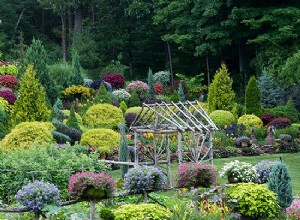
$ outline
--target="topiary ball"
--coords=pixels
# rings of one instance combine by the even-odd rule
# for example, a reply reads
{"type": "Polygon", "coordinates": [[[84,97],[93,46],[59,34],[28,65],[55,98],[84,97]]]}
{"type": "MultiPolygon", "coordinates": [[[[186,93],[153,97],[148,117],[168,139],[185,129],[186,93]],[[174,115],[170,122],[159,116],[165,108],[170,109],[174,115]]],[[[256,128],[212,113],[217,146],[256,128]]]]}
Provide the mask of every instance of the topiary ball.
{"type": "Polygon", "coordinates": [[[212,112],[211,111],[210,115],[209,115],[212,120],[218,127],[222,127],[226,125],[233,124],[237,123],[236,122],[236,119],[232,113],[228,111],[222,110],[216,110],[212,112]]]}
{"type": "Polygon", "coordinates": [[[97,128],[108,128],[112,129],[117,128],[118,123],[121,122],[125,122],[122,111],[118,108],[110,104],[97,104],[92,106],[91,106],[84,115],[82,119],[83,119],[84,124],[90,127],[97,128]]]}
{"type": "Polygon", "coordinates": [[[261,119],[258,117],[252,114],[251,115],[247,114],[242,116],[238,119],[238,124],[243,124],[246,128],[246,132],[249,132],[250,130],[250,128],[261,128],[263,127],[263,123],[261,119]]]}
{"type": "Polygon", "coordinates": [[[55,127],[50,123],[46,122],[23,122],[17,126],[7,135],[5,137],[0,143],[0,148],[1,148],[5,151],[20,150],[27,149],[37,145],[44,146],[46,142],[47,143],[54,143],[54,140],[50,131],[55,129],[55,127]]]}
{"type": "Polygon", "coordinates": [[[109,153],[113,147],[118,147],[120,143],[120,134],[110,129],[90,129],[82,135],[81,139],[80,144],[89,147],[97,147],[101,155],[102,154],[109,153]]]}

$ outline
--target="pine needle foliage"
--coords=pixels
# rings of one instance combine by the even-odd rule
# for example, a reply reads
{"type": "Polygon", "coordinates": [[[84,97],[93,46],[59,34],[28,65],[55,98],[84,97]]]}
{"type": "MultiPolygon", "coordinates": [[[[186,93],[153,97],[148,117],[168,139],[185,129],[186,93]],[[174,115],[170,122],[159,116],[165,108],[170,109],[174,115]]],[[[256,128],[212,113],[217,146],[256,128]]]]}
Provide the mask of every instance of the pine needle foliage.
{"type": "Polygon", "coordinates": [[[254,76],[252,76],[248,82],[247,87],[246,85],[245,98],[246,110],[246,114],[253,114],[257,116],[260,116],[261,114],[262,108],[261,110],[260,95],[260,90],[258,86],[257,82],[254,76]]]}
{"type": "Polygon", "coordinates": [[[232,85],[233,81],[230,76],[227,68],[226,64],[222,63],[220,68],[217,71],[211,84],[210,85],[208,93],[208,97],[209,111],[211,112],[217,110],[223,110],[230,111],[233,107],[233,100],[235,96],[235,94],[232,88],[232,85]]]}
{"type": "MultiPolygon", "coordinates": [[[[123,123],[119,123],[118,126],[121,137],[120,135],[119,157],[119,161],[122,162],[128,162],[129,157],[129,153],[127,141],[126,132],[126,125],[123,123]]],[[[128,165],[120,165],[121,167],[121,177],[123,180],[125,175],[128,171],[129,167],[128,165]]]]}
{"type": "Polygon", "coordinates": [[[183,102],[186,100],[186,99],[183,88],[181,81],[178,88],[178,96],[180,101],[183,102]]]}
{"type": "Polygon", "coordinates": [[[74,105],[73,104],[70,110],[70,115],[66,123],[66,125],[70,128],[74,128],[80,131],[80,129],[78,121],[75,115],[74,105]]]}
{"type": "Polygon", "coordinates": [[[101,83],[99,90],[94,99],[94,104],[101,104],[106,103],[111,104],[112,102],[112,96],[106,89],[104,85],[104,83],[101,83]]]}
{"type": "Polygon", "coordinates": [[[278,203],[282,208],[286,208],[290,206],[293,200],[292,189],[291,182],[291,178],[288,172],[288,170],[285,164],[283,163],[278,163],[277,165],[273,166],[273,167],[269,176],[268,184],[268,188],[277,194],[277,198],[278,203]]]}
{"type": "Polygon", "coordinates": [[[20,82],[20,96],[15,103],[13,107],[13,111],[11,117],[13,127],[14,126],[22,122],[43,121],[47,121],[50,115],[50,111],[47,107],[46,100],[46,95],[45,91],[43,87],[36,78],[36,73],[34,69],[33,70],[33,65],[29,65],[25,73],[20,82]]]}

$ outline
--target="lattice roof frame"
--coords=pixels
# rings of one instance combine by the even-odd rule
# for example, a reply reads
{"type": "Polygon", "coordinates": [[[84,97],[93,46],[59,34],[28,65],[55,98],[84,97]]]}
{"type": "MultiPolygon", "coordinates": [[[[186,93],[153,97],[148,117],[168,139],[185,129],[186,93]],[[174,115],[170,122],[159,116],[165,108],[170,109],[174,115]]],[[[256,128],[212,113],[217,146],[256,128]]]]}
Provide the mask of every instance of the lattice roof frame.
{"type": "Polygon", "coordinates": [[[219,129],[217,127],[204,110],[198,101],[189,102],[191,101],[187,101],[183,103],[184,102],[173,103],[175,102],[167,103],[163,102],[161,103],[147,104],[143,103],[142,110],[136,118],[130,127],[130,130],[138,132],[144,132],[167,133],[179,131],[182,132],[188,131],[204,133],[217,130],[219,129]]]}

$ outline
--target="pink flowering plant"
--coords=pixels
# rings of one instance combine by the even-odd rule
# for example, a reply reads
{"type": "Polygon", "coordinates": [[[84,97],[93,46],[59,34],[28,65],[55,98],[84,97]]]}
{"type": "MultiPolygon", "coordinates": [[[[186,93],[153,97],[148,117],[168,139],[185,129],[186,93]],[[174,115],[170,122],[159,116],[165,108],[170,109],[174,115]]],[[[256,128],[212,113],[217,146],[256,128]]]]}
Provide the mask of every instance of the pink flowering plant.
{"type": "Polygon", "coordinates": [[[16,201],[26,207],[29,208],[30,212],[34,212],[36,213],[41,212],[43,208],[47,205],[60,205],[60,192],[57,187],[53,184],[41,181],[35,181],[24,186],[19,190],[18,191],[16,195],[16,201]]]}
{"type": "Polygon", "coordinates": [[[69,185],[68,189],[69,193],[72,198],[82,198],[87,190],[91,188],[97,189],[101,189],[105,191],[105,196],[107,197],[111,197],[113,193],[114,189],[114,185],[115,183],[112,178],[108,175],[102,172],[101,173],[89,172],[80,172],[73,175],[71,176],[69,180],[69,185]]]}
{"type": "Polygon", "coordinates": [[[18,82],[18,81],[15,76],[9,74],[5,74],[5,75],[0,76],[0,84],[5,87],[11,88],[15,88],[17,86],[18,82]]]}
{"type": "Polygon", "coordinates": [[[145,94],[147,94],[149,90],[149,86],[145,83],[141,81],[137,80],[138,81],[134,81],[128,84],[127,88],[126,86],[126,91],[130,93],[133,92],[135,92],[140,95],[145,94]]]}
{"type": "Polygon", "coordinates": [[[209,187],[215,183],[216,183],[217,179],[217,172],[212,165],[207,164],[191,163],[184,163],[180,165],[179,165],[176,176],[175,176],[178,188],[179,187],[184,187],[188,188],[195,187],[209,187]]]}
{"type": "Polygon", "coordinates": [[[160,190],[163,188],[164,184],[164,175],[162,171],[155,167],[149,166],[136,166],[128,171],[125,176],[125,189],[130,191],[136,194],[142,193],[146,191],[151,191],[160,190]]]}
{"type": "MultiPolygon", "coordinates": [[[[295,199],[290,206],[286,208],[286,213],[288,217],[292,217],[291,219],[300,219],[300,201],[299,199],[295,199]]],[[[289,219],[291,218],[287,218],[289,219]]]]}

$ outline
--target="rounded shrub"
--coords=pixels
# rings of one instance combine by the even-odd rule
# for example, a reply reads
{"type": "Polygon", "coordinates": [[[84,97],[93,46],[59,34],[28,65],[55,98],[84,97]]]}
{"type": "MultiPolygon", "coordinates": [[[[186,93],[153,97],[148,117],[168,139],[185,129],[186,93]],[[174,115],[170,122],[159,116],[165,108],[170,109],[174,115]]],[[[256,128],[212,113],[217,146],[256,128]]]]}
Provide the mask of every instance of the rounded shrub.
{"type": "Polygon", "coordinates": [[[272,126],[276,129],[282,129],[287,127],[291,125],[292,123],[290,119],[288,118],[277,118],[273,119],[269,124],[268,122],[268,126],[272,126]]]}
{"type": "Polygon", "coordinates": [[[258,117],[252,114],[250,115],[251,114],[247,114],[242,116],[238,119],[238,124],[243,124],[246,128],[246,132],[249,132],[250,128],[260,128],[264,125],[263,124],[262,120],[258,117]]]}
{"type": "Polygon", "coordinates": [[[108,74],[103,77],[103,81],[110,83],[113,88],[115,89],[123,87],[125,83],[125,79],[123,75],[116,73],[110,73],[108,74]]]}
{"type": "Polygon", "coordinates": [[[180,187],[188,187],[186,188],[195,187],[209,187],[217,181],[217,172],[212,165],[207,164],[191,163],[186,163],[179,165],[179,166],[176,173],[176,178],[177,186],[180,187]]]}
{"type": "Polygon", "coordinates": [[[275,117],[271,114],[264,114],[260,117],[264,125],[266,125],[272,121],[275,117]]]}
{"type": "Polygon", "coordinates": [[[52,138],[51,130],[54,130],[55,129],[53,125],[49,125],[52,123],[34,122],[23,122],[17,126],[7,135],[4,138],[0,143],[1,148],[5,151],[17,150],[26,149],[30,148],[36,145],[38,145],[42,146],[46,143],[53,143],[54,141],[53,136],[52,138]],[[50,130],[49,128],[52,127],[52,129],[50,130]]]}
{"type": "Polygon", "coordinates": [[[279,162],[275,161],[272,161],[264,160],[259,162],[255,165],[256,171],[257,169],[258,177],[257,182],[260,183],[266,183],[271,172],[273,166],[277,164],[279,162]]]}
{"type": "Polygon", "coordinates": [[[122,111],[118,108],[112,105],[108,104],[97,104],[92,106],[91,106],[84,115],[83,117],[83,121],[85,125],[96,128],[117,128],[118,123],[121,122],[125,122],[122,111]]]}
{"type": "Polygon", "coordinates": [[[126,125],[129,129],[130,126],[134,121],[137,115],[134,113],[130,113],[130,112],[126,114],[125,115],[125,119],[126,125]]]}
{"type": "Polygon", "coordinates": [[[235,204],[237,210],[234,210],[245,216],[255,219],[268,219],[276,217],[277,212],[279,207],[277,203],[275,193],[268,189],[266,185],[264,184],[245,183],[241,183],[232,186],[228,191],[228,197],[233,200],[237,201],[235,204]]]}
{"type": "Polygon", "coordinates": [[[0,76],[0,84],[5,87],[12,88],[12,89],[16,87],[18,83],[18,81],[16,77],[12,75],[8,74],[7,74],[0,76]]]}
{"type": "Polygon", "coordinates": [[[145,83],[141,81],[137,80],[138,81],[134,81],[128,84],[127,88],[126,86],[126,91],[128,91],[130,93],[135,92],[140,95],[143,94],[147,94],[149,90],[149,86],[145,83]]]}
{"type": "Polygon", "coordinates": [[[161,190],[163,188],[164,182],[164,175],[162,171],[155,167],[149,166],[136,166],[128,171],[125,175],[125,189],[137,194],[140,193],[147,191],[161,190]]]}
{"type": "Polygon", "coordinates": [[[9,104],[13,105],[17,99],[16,95],[11,91],[9,90],[3,90],[5,91],[0,91],[0,97],[1,97],[7,101],[9,102],[9,104]]]}
{"type": "Polygon", "coordinates": [[[17,193],[16,198],[17,202],[30,209],[31,212],[35,212],[36,213],[41,212],[43,208],[47,205],[55,205],[59,206],[60,204],[60,192],[57,187],[53,184],[41,181],[36,181],[23,186],[17,193]]]}
{"type": "Polygon", "coordinates": [[[137,115],[142,111],[142,107],[131,107],[127,109],[125,113],[125,114],[132,113],[136,114],[137,115]]]}
{"type": "Polygon", "coordinates": [[[157,204],[145,203],[147,204],[143,204],[133,205],[131,204],[127,205],[123,205],[118,208],[114,211],[115,216],[115,220],[129,220],[144,219],[155,220],[153,219],[165,220],[169,220],[170,218],[170,210],[166,209],[163,207],[157,204]]]}
{"type": "Polygon", "coordinates": [[[116,96],[119,102],[124,101],[128,101],[130,99],[131,95],[124,89],[118,89],[120,90],[115,90],[111,93],[115,96],[116,96]]]}
{"type": "Polygon", "coordinates": [[[152,86],[154,86],[155,92],[155,93],[159,95],[159,94],[163,94],[164,93],[164,89],[162,85],[157,83],[156,83],[152,86]]]}
{"type": "Polygon", "coordinates": [[[216,110],[212,112],[211,112],[209,116],[218,127],[222,127],[229,124],[234,124],[236,123],[236,119],[232,113],[228,111],[220,110],[216,110]]]}
{"type": "Polygon", "coordinates": [[[120,134],[110,129],[92,129],[82,134],[80,144],[90,147],[97,147],[99,151],[101,154],[108,153],[110,152],[112,148],[117,147],[119,146],[120,142],[120,134]]]}

